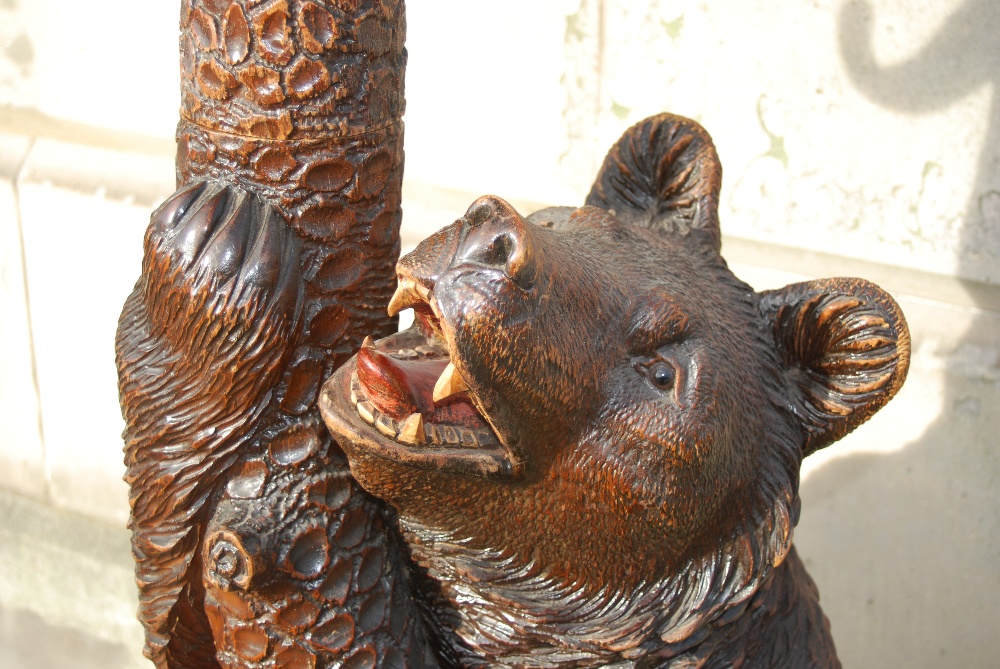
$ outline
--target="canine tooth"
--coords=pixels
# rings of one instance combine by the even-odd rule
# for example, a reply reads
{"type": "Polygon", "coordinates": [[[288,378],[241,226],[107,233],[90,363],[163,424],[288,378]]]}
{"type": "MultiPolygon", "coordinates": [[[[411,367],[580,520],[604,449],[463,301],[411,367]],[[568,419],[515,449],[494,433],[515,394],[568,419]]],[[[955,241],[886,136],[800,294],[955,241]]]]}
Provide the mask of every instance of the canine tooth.
{"type": "Polygon", "coordinates": [[[412,279],[408,277],[399,277],[397,288],[392,297],[388,306],[388,312],[389,316],[394,316],[403,310],[422,303],[427,300],[429,294],[429,290],[412,279]]]}
{"type": "Polygon", "coordinates": [[[369,424],[373,424],[375,420],[375,411],[374,406],[371,402],[365,401],[360,401],[357,405],[357,412],[362,419],[369,424]]]}
{"type": "Polygon", "coordinates": [[[447,397],[456,393],[468,390],[468,386],[458,373],[453,363],[449,362],[434,386],[432,398],[435,403],[447,397]]]}
{"type": "Polygon", "coordinates": [[[421,444],[425,442],[424,424],[422,415],[419,413],[413,413],[404,420],[397,440],[411,444],[421,444]]]}
{"type": "Polygon", "coordinates": [[[395,421],[385,414],[380,414],[375,421],[375,426],[378,431],[391,438],[395,439],[397,435],[397,432],[394,425],[395,421]]]}
{"type": "Polygon", "coordinates": [[[364,339],[362,343],[362,348],[369,348],[374,347],[374,342],[373,338],[368,334],[364,339]]]}

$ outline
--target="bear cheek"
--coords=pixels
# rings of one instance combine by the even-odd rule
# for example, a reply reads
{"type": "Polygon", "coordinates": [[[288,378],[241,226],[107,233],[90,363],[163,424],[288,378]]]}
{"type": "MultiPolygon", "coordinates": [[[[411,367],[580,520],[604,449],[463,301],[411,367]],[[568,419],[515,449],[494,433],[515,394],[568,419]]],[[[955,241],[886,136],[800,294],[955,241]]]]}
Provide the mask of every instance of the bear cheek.
{"type": "MultiPolygon", "coordinates": [[[[609,493],[625,497],[647,511],[643,515],[663,532],[681,543],[709,518],[715,516],[731,485],[731,473],[727,465],[728,445],[717,441],[720,436],[711,423],[703,424],[705,407],[697,404],[698,393],[691,387],[679,389],[687,401],[681,404],[669,397],[658,397],[632,378],[627,379],[632,386],[625,385],[619,375],[613,375],[623,389],[629,387],[632,391],[608,398],[601,412],[600,425],[596,426],[598,458],[608,464],[601,468],[605,472],[618,474],[601,476],[609,493]]],[[[627,377],[635,371],[619,370],[627,377]]],[[[693,385],[696,374],[687,378],[693,385]]]]}

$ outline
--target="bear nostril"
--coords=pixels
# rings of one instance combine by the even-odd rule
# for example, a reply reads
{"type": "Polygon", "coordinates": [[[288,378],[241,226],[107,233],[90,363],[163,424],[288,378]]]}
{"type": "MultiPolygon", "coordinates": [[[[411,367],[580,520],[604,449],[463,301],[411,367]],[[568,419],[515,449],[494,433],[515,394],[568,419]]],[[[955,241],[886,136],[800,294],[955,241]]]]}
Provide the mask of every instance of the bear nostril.
{"type": "Polygon", "coordinates": [[[484,196],[471,205],[464,218],[465,234],[455,259],[456,263],[469,262],[494,267],[503,271],[515,282],[523,288],[529,288],[534,282],[529,226],[513,207],[501,199],[494,196],[484,196]]]}
{"type": "Polygon", "coordinates": [[[500,233],[494,240],[490,246],[491,256],[490,260],[492,264],[499,266],[506,267],[515,249],[516,243],[509,233],[500,233]]]}
{"type": "Polygon", "coordinates": [[[492,264],[503,269],[511,279],[523,288],[530,288],[534,281],[534,268],[530,251],[530,244],[524,229],[517,229],[502,232],[496,235],[490,247],[492,264]]]}

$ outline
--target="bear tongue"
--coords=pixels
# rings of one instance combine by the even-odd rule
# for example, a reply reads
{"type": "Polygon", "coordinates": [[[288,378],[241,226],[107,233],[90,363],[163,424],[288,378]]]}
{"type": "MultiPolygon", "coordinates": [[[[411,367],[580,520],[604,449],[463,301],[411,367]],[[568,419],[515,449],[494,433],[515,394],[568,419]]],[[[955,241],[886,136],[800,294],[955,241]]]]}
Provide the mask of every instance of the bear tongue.
{"type": "Polygon", "coordinates": [[[413,413],[421,412],[430,422],[464,426],[472,428],[486,427],[486,423],[472,404],[467,392],[460,392],[446,398],[436,406],[433,397],[434,386],[450,362],[449,358],[403,360],[398,359],[371,346],[365,346],[359,350],[357,358],[357,376],[369,399],[378,410],[397,420],[401,420],[413,413]]]}

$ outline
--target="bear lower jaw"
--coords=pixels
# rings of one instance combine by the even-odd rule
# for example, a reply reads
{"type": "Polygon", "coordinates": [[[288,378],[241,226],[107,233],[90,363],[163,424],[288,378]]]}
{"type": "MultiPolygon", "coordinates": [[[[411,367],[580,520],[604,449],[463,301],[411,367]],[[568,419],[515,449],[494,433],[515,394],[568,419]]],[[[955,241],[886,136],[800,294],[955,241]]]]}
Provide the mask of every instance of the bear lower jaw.
{"type": "MultiPolygon", "coordinates": [[[[374,457],[423,469],[443,471],[466,475],[507,479],[517,477],[523,468],[518,466],[503,441],[480,415],[479,423],[469,422],[467,415],[461,423],[442,420],[449,412],[431,412],[429,420],[418,412],[403,416],[393,416],[377,408],[358,376],[358,357],[354,356],[323,385],[318,402],[321,413],[328,427],[353,463],[358,458],[374,457]]],[[[435,345],[415,327],[374,342],[365,342],[385,352],[395,351],[405,358],[416,349],[435,345]]],[[[439,351],[435,355],[447,356],[447,352],[439,351]]]]}
{"type": "Polygon", "coordinates": [[[394,418],[387,413],[381,412],[368,397],[356,371],[351,376],[350,400],[358,416],[366,423],[388,438],[414,448],[437,447],[444,449],[462,449],[499,448],[499,443],[493,431],[487,428],[469,428],[461,425],[426,421],[421,413],[415,412],[403,419],[394,418]]]}

